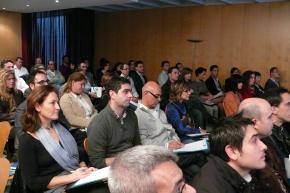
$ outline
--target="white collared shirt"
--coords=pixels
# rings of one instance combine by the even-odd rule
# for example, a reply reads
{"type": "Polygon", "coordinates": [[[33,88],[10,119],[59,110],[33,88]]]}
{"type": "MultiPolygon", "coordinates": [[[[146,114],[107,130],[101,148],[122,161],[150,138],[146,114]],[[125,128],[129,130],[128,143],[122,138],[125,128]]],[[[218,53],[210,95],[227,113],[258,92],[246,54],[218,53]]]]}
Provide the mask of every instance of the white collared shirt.
{"type": "Polygon", "coordinates": [[[24,75],[28,75],[29,74],[27,69],[24,67],[22,66],[19,70],[16,65],[14,65],[14,69],[15,77],[18,78],[24,75]]]}

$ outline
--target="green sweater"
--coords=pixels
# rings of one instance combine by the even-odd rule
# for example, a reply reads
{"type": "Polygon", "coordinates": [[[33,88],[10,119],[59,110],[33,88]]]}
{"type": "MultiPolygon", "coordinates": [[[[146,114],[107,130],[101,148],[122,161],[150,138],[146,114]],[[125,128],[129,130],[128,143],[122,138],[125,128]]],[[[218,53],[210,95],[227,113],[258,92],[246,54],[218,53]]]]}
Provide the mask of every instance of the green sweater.
{"type": "Polygon", "coordinates": [[[137,118],[134,112],[128,109],[126,111],[126,117],[121,121],[115,114],[112,110],[108,104],[97,116],[92,119],[88,127],[88,151],[89,159],[92,165],[97,168],[101,168],[106,167],[105,158],[114,157],[118,153],[137,145],[141,144],[138,126],[137,118]]]}

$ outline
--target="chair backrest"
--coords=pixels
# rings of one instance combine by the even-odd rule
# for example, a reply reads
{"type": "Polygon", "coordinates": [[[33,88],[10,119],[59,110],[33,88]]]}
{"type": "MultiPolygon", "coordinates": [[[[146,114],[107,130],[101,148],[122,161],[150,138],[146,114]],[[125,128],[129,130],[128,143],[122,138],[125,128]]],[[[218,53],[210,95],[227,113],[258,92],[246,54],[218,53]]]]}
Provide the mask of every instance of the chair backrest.
{"type": "Polygon", "coordinates": [[[1,165],[0,170],[0,193],[4,193],[6,185],[7,185],[8,178],[9,176],[10,166],[10,162],[5,158],[0,158],[0,167],[1,165]]]}
{"type": "Polygon", "coordinates": [[[84,149],[86,152],[87,154],[88,150],[88,139],[86,137],[83,142],[84,149]]]}
{"type": "Polygon", "coordinates": [[[0,123],[0,157],[4,156],[3,155],[4,150],[6,142],[7,142],[11,128],[11,126],[9,122],[5,121],[1,122],[0,123]]]}

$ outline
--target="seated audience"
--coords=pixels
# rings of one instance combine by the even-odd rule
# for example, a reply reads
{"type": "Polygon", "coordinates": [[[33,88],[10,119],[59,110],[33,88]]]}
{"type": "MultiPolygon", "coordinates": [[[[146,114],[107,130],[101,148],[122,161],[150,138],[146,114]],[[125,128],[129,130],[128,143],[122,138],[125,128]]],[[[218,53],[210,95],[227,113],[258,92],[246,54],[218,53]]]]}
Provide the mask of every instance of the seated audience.
{"type": "Polygon", "coordinates": [[[111,193],[176,193],[196,193],[195,189],[189,185],[184,182],[182,171],[176,166],[177,158],[173,153],[161,147],[155,146],[138,146],[133,148],[129,149],[118,155],[111,166],[108,181],[109,188],[111,193]]]}
{"type": "Polygon", "coordinates": [[[56,70],[55,68],[55,64],[53,60],[49,60],[47,65],[47,69],[46,74],[47,72],[47,77],[49,81],[48,83],[51,85],[52,85],[58,90],[59,90],[61,86],[62,86],[65,81],[64,77],[63,76],[60,71],[56,70]]]}
{"type": "Polygon", "coordinates": [[[127,78],[130,82],[132,90],[133,98],[134,101],[137,102],[138,102],[138,98],[139,96],[134,85],[134,81],[133,80],[129,75],[129,65],[127,64],[122,63],[120,66],[120,70],[121,72],[120,77],[122,77],[127,78]]]}
{"type": "Polygon", "coordinates": [[[250,98],[255,96],[255,90],[254,86],[255,82],[255,75],[253,71],[248,71],[250,70],[246,71],[245,71],[242,76],[243,85],[241,91],[240,91],[242,99],[243,100],[247,98],[250,98]]]}
{"type": "Polygon", "coordinates": [[[57,121],[60,108],[58,104],[58,94],[54,87],[50,86],[42,86],[33,90],[27,100],[27,111],[23,116],[23,120],[22,122],[25,133],[20,137],[19,152],[19,162],[22,176],[26,186],[27,192],[55,192],[59,193],[64,191],[66,185],[85,177],[95,170],[94,168],[87,168],[84,162],[82,162],[79,156],[77,145],[74,139],[67,130],[60,124],[57,121]]]}
{"type": "Polygon", "coordinates": [[[262,169],[266,166],[265,159],[265,153],[267,146],[261,141],[260,136],[256,129],[254,128],[250,119],[243,118],[239,115],[233,118],[231,117],[227,118],[223,121],[212,131],[209,142],[212,155],[208,156],[208,161],[201,169],[200,173],[196,175],[192,182],[198,193],[220,193],[255,192],[254,186],[252,183],[252,178],[250,172],[251,170],[262,169]]]}
{"type": "Polygon", "coordinates": [[[191,91],[190,84],[186,82],[181,81],[177,81],[171,85],[170,94],[170,101],[167,105],[165,110],[168,121],[173,126],[175,130],[178,134],[182,142],[187,143],[193,140],[186,135],[187,134],[200,133],[202,130],[199,128],[195,128],[195,124],[194,123],[190,118],[187,113],[185,105],[185,102],[188,101],[191,94],[191,91]]]}
{"type": "Polygon", "coordinates": [[[232,67],[230,71],[230,77],[229,76],[226,80],[225,78],[225,85],[228,83],[226,82],[230,80],[230,78],[235,77],[238,78],[236,77],[241,77],[241,73],[240,69],[236,67],[232,67]]]}
{"type": "Polygon", "coordinates": [[[62,57],[63,63],[60,67],[59,69],[62,75],[64,76],[65,80],[67,80],[70,74],[74,72],[76,70],[76,66],[73,64],[72,64],[68,55],[65,55],[62,57]]]}
{"type": "Polygon", "coordinates": [[[279,83],[280,77],[280,73],[277,67],[271,67],[270,72],[270,78],[266,81],[264,89],[267,90],[273,88],[279,88],[280,86],[280,81],[279,83]]]}
{"type": "Polygon", "coordinates": [[[102,76],[106,73],[109,72],[110,68],[110,63],[107,59],[103,58],[101,58],[100,61],[100,67],[101,68],[97,69],[96,74],[96,83],[98,86],[102,86],[100,85],[102,76]]]}
{"type": "Polygon", "coordinates": [[[91,92],[91,88],[93,85],[92,86],[93,81],[93,77],[91,76],[92,74],[87,72],[88,68],[88,67],[86,63],[82,62],[81,62],[78,67],[78,72],[79,72],[84,75],[86,79],[85,78],[85,83],[84,92],[89,94],[91,97],[96,98],[96,96],[91,94],[94,94],[92,93],[91,92]]]}
{"type": "Polygon", "coordinates": [[[14,126],[15,118],[16,108],[24,99],[22,92],[16,89],[15,82],[16,80],[13,71],[9,70],[1,69],[0,72],[0,121],[8,121],[12,127],[12,128],[9,135],[9,139],[7,145],[7,158],[12,161],[16,161],[17,157],[17,152],[16,154],[15,146],[17,142],[17,140],[15,136],[15,130],[14,126]]]}
{"type": "Polygon", "coordinates": [[[169,61],[166,60],[161,62],[161,66],[162,70],[158,76],[158,80],[157,80],[161,88],[167,81],[168,79],[168,70],[170,66],[170,65],[169,61]]]}
{"type": "Polygon", "coordinates": [[[79,67],[79,71],[80,69],[86,77],[89,82],[92,86],[95,85],[94,77],[93,76],[92,72],[89,71],[90,67],[89,69],[89,62],[88,60],[84,60],[84,62],[80,63],[79,67]]]}
{"type": "Polygon", "coordinates": [[[204,110],[206,113],[206,109],[205,109],[197,96],[197,93],[194,93],[194,91],[192,87],[193,84],[192,79],[192,69],[185,67],[181,73],[180,77],[178,78],[181,80],[187,82],[191,85],[191,89],[192,93],[190,97],[189,101],[186,102],[186,108],[189,115],[192,120],[194,120],[196,127],[200,127],[205,128],[205,117],[208,115],[204,115],[204,110]]]}
{"type": "Polygon", "coordinates": [[[242,116],[251,119],[254,127],[262,137],[262,142],[267,145],[266,158],[266,167],[260,170],[252,171],[251,174],[255,180],[255,193],[286,193],[289,191],[289,187],[284,164],[284,158],[282,161],[279,156],[279,152],[278,148],[273,139],[271,135],[273,126],[272,118],[273,114],[270,104],[266,100],[259,98],[249,98],[242,101],[239,107],[239,112],[242,112],[242,116]]]}
{"type": "Polygon", "coordinates": [[[111,165],[112,162],[117,154],[127,149],[140,144],[140,138],[138,126],[137,118],[134,112],[126,107],[130,106],[129,105],[132,98],[132,93],[130,84],[129,80],[122,77],[117,77],[110,80],[107,85],[106,90],[110,99],[108,105],[96,116],[92,119],[88,127],[88,151],[89,159],[92,165],[98,168],[102,168],[111,165]]]}
{"type": "Polygon", "coordinates": [[[204,117],[209,117],[207,118],[213,117],[211,118],[217,119],[218,117],[218,106],[215,104],[220,101],[218,100],[216,100],[213,96],[208,90],[205,83],[206,73],[207,70],[206,69],[202,67],[198,67],[195,71],[196,79],[192,82],[191,87],[191,88],[193,91],[192,97],[193,96],[203,104],[203,106],[206,110],[207,111],[203,110],[203,109],[200,104],[196,103],[198,104],[196,105],[203,113],[204,117]]]}
{"type": "Polygon", "coordinates": [[[23,76],[27,76],[29,74],[27,69],[23,66],[23,59],[21,57],[17,57],[15,61],[14,70],[15,75],[16,79],[20,78],[21,76],[23,79],[23,76]]]}
{"type": "Polygon", "coordinates": [[[286,156],[288,159],[290,152],[290,132],[286,129],[284,128],[283,123],[290,122],[290,95],[288,90],[284,88],[276,88],[272,89],[267,89],[263,97],[269,102],[272,108],[273,116],[272,114],[273,126],[272,134],[271,136],[274,141],[277,145],[280,158],[282,161],[286,156]]]}
{"type": "Polygon", "coordinates": [[[218,79],[218,70],[219,70],[217,65],[211,65],[210,68],[210,74],[209,78],[205,81],[208,91],[213,95],[215,95],[219,93],[223,93],[221,85],[219,80],[218,79]]]}
{"type": "Polygon", "coordinates": [[[178,64],[177,62],[175,66],[178,70],[180,74],[183,70],[184,68],[184,66],[181,62],[178,62],[178,64]]]}
{"type": "Polygon", "coordinates": [[[239,106],[241,101],[241,96],[239,92],[242,88],[243,82],[242,84],[242,80],[234,77],[232,77],[228,79],[226,83],[225,88],[226,93],[225,93],[223,101],[223,105],[226,117],[227,116],[231,116],[235,115],[238,111],[239,106]]]}
{"type": "Polygon", "coordinates": [[[162,91],[160,106],[161,109],[164,110],[169,101],[169,97],[171,84],[178,80],[179,76],[179,72],[177,68],[175,67],[170,67],[168,70],[168,79],[166,83],[161,87],[162,91]]]}
{"type": "Polygon", "coordinates": [[[133,79],[136,90],[140,98],[142,95],[142,89],[143,85],[147,82],[147,79],[144,73],[144,66],[143,62],[139,60],[135,62],[135,73],[131,73],[133,74],[129,76],[133,77],[131,78],[133,79]]]}
{"type": "Polygon", "coordinates": [[[104,109],[107,105],[109,100],[109,96],[107,92],[106,91],[106,87],[107,83],[111,80],[112,76],[110,72],[106,72],[102,77],[100,86],[102,87],[102,95],[100,99],[97,99],[96,106],[96,108],[98,111],[99,112],[104,109]]]}
{"type": "Polygon", "coordinates": [[[130,69],[129,72],[129,76],[132,77],[132,74],[136,73],[135,72],[135,61],[133,60],[129,60],[128,63],[130,69]]]}
{"type": "MultiPolygon", "coordinates": [[[[15,77],[16,79],[16,89],[21,90],[23,94],[28,87],[27,83],[25,82],[23,78],[19,77],[20,78],[15,77]]],[[[10,60],[3,60],[1,63],[1,69],[5,69],[13,72],[14,74],[14,65],[12,61],[10,60]]]]}
{"type": "MultiPolygon", "coordinates": [[[[149,81],[144,85],[142,95],[142,100],[139,102],[138,107],[135,113],[138,119],[138,123],[141,141],[143,145],[156,145],[165,147],[168,149],[173,150],[181,148],[184,144],[180,140],[172,125],[168,123],[165,113],[159,107],[161,92],[160,86],[155,82],[149,81]]],[[[205,156],[201,153],[185,153],[179,155],[179,159],[178,164],[181,168],[187,180],[191,179],[197,171],[205,162],[205,156]]]]}
{"type": "Polygon", "coordinates": [[[262,87],[260,83],[262,82],[260,82],[261,80],[261,76],[260,72],[255,71],[254,73],[255,75],[255,81],[254,85],[255,91],[255,97],[262,97],[262,96],[264,93],[265,92],[263,87],[262,87]]]}
{"type": "Polygon", "coordinates": [[[64,89],[63,94],[60,99],[60,105],[64,115],[70,125],[70,129],[84,129],[88,127],[89,123],[91,120],[97,113],[88,95],[84,93],[84,89],[86,78],[84,75],[79,72],[75,72],[69,76],[68,80],[64,89]]]}

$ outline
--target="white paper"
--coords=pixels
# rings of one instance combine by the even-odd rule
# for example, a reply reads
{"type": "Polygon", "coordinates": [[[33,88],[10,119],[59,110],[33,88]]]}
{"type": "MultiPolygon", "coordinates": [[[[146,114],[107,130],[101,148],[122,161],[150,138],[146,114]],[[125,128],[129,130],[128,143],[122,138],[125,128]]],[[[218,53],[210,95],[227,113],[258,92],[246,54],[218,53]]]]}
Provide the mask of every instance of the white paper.
{"type": "Polygon", "coordinates": [[[96,94],[96,95],[99,99],[102,95],[102,87],[91,87],[91,92],[96,94]]]}
{"type": "Polygon", "coordinates": [[[205,137],[211,134],[209,133],[198,133],[194,134],[186,134],[187,136],[192,137],[198,137],[205,136],[205,137]]]}
{"type": "Polygon", "coordinates": [[[290,162],[289,158],[284,158],[285,169],[286,171],[287,177],[289,180],[290,176],[290,162]]]}
{"type": "Polygon", "coordinates": [[[90,183],[95,182],[106,180],[108,179],[109,169],[111,167],[104,167],[106,168],[99,169],[91,173],[90,175],[85,178],[79,180],[75,182],[67,188],[69,189],[73,188],[90,183]]]}
{"type": "Polygon", "coordinates": [[[172,152],[179,153],[194,152],[199,151],[208,150],[208,144],[206,139],[202,139],[204,140],[201,140],[194,142],[186,144],[181,148],[175,150],[172,152]]]}

